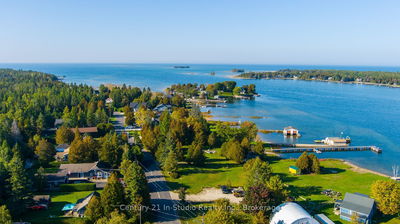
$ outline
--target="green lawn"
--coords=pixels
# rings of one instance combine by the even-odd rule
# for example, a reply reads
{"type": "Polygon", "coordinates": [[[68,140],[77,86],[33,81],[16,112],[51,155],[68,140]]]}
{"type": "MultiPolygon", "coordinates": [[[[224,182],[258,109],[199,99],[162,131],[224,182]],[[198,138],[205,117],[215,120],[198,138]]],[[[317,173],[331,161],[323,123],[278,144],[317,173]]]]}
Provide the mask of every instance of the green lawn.
{"type": "MultiPolygon", "coordinates": [[[[273,172],[280,175],[291,191],[290,195],[295,197],[297,202],[305,208],[312,214],[323,213],[337,223],[346,223],[333,213],[333,209],[334,199],[320,193],[326,189],[331,189],[342,193],[343,197],[346,192],[356,192],[370,195],[370,185],[375,181],[387,178],[371,173],[361,173],[353,171],[351,167],[338,160],[332,160],[330,159],[321,161],[321,174],[315,175],[293,175],[288,173],[288,167],[295,164],[295,160],[282,159],[282,160],[273,157],[269,157],[273,172]]],[[[186,187],[189,194],[197,193],[206,187],[217,187],[220,185],[225,185],[230,182],[232,186],[243,186],[246,181],[245,174],[242,165],[238,165],[219,156],[218,152],[215,154],[206,154],[207,158],[206,164],[202,167],[196,167],[182,163],[179,172],[181,176],[177,179],[167,178],[168,183],[172,190],[176,190],[182,187],[186,187]]],[[[392,218],[378,218],[378,222],[386,222],[389,224],[397,223],[398,219],[389,220],[392,218]]]]}
{"type": "Polygon", "coordinates": [[[243,173],[242,165],[236,164],[234,162],[226,160],[224,157],[219,156],[218,152],[214,154],[206,154],[207,159],[205,164],[201,167],[196,167],[189,165],[185,164],[181,164],[179,171],[180,177],[177,179],[167,178],[168,184],[172,190],[176,190],[182,187],[187,188],[187,192],[191,194],[200,192],[203,188],[210,187],[217,187],[220,185],[224,185],[229,184],[229,180],[232,186],[243,186],[246,180],[242,177],[243,173]]]}
{"type": "Polygon", "coordinates": [[[77,224],[82,219],[78,218],[74,218],[62,217],[64,213],[60,210],[64,207],[63,206],[69,203],[76,203],[77,200],[86,196],[93,192],[91,191],[82,191],[78,192],[50,192],[52,202],[47,210],[39,211],[30,211],[26,213],[22,219],[27,222],[31,222],[33,224],[77,224]]]}
{"type": "Polygon", "coordinates": [[[271,163],[274,172],[280,175],[283,179],[285,183],[289,185],[291,195],[296,197],[298,202],[312,214],[321,213],[321,212],[337,223],[346,223],[338,218],[340,216],[334,215],[333,210],[334,199],[321,194],[320,192],[326,189],[331,189],[342,193],[343,197],[346,192],[354,193],[356,192],[369,195],[370,193],[370,187],[373,182],[377,180],[388,179],[384,177],[370,173],[360,173],[351,170],[351,167],[338,160],[327,160],[321,161],[322,173],[318,175],[300,175],[298,176],[288,173],[288,167],[295,164],[295,160],[279,160],[271,163]]]}

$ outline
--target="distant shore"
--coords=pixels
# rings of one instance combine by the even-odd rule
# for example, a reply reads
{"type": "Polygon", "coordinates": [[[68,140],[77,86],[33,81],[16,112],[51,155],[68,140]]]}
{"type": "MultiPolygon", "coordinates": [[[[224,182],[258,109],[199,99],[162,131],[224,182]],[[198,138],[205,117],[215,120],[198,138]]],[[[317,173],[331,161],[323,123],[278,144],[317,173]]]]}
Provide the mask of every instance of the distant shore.
{"type": "Polygon", "coordinates": [[[378,83],[364,82],[355,82],[357,81],[346,82],[330,80],[312,79],[306,79],[288,78],[261,78],[259,79],[255,78],[241,77],[238,75],[227,76],[233,79],[254,80],[292,80],[309,81],[328,82],[334,83],[347,84],[355,84],[368,85],[385,87],[396,88],[400,88],[400,85],[382,84],[378,83]]]}

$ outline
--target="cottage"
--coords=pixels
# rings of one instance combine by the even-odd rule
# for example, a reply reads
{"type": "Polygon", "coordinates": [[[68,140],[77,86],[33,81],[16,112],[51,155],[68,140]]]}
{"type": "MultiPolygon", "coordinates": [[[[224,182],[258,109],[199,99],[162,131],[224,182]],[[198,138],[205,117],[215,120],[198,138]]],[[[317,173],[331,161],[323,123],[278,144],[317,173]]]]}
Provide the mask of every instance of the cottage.
{"type": "Polygon", "coordinates": [[[326,137],[322,142],[328,145],[335,146],[347,146],[348,144],[348,140],[344,138],[336,137],[326,137]]]}
{"type": "Polygon", "coordinates": [[[51,189],[58,187],[61,184],[67,183],[67,178],[65,174],[63,173],[57,172],[59,173],[53,173],[45,174],[47,180],[48,186],[51,189]]]}
{"type": "Polygon", "coordinates": [[[51,198],[50,195],[36,195],[34,196],[33,196],[32,200],[37,204],[43,204],[48,206],[51,202],[51,198]]]}
{"type": "Polygon", "coordinates": [[[366,195],[361,194],[357,193],[346,193],[345,197],[340,206],[340,218],[347,221],[351,221],[352,215],[353,217],[355,213],[356,214],[359,220],[359,222],[368,224],[372,222],[372,217],[376,208],[374,199],[370,198],[366,195]]]}
{"type": "Polygon", "coordinates": [[[293,202],[287,202],[280,205],[274,209],[270,223],[271,224],[319,224],[310,214],[299,205],[293,202]]]}
{"type": "Polygon", "coordinates": [[[301,172],[300,168],[299,168],[296,166],[291,165],[293,166],[289,166],[289,173],[296,174],[297,175],[301,174],[301,172]]]}
{"type": "Polygon", "coordinates": [[[299,134],[299,133],[298,129],[295,128],[291,126],[287,126],[289,127],[285,127],[283,130],[283,134],[285,135],[294,136],[298,136],[299,134]]]}
{"type": "Polygon", "coordinates": [[[82,178],[91,179],[89,178],[98,179],[106,179],[110,176],[110,172],[102,168],[98,168],[98,162],[93,162],[95,163],[87,163],[67,164],[61,164],[59,173],[62,173],[69,178],[82,178]]]}

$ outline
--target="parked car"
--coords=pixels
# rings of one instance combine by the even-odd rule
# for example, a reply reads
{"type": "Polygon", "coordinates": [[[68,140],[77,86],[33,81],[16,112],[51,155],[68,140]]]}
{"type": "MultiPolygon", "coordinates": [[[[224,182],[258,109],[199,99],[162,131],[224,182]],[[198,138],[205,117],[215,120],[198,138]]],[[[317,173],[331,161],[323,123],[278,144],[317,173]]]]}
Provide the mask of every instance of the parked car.
{"type": "Polygon", "coordinates": [[[221,185],[221,190],[223,194],[230,194],[231,192],[231,191],[227,186],[223,185],[222,187],[221,185]]]}
{"type": "Polygon", "coordinates": [[[30,210],[37,211],[47,209],[47,206],[42,204],[38,205],[35,205],[28,207],[30,210]]]}
{"type": "Polygon", "coordinates": [[[234,196],[237,197],[244,197],[245,192],[244,191],[242,187],[239,187],[232,190],[234,196]]]}

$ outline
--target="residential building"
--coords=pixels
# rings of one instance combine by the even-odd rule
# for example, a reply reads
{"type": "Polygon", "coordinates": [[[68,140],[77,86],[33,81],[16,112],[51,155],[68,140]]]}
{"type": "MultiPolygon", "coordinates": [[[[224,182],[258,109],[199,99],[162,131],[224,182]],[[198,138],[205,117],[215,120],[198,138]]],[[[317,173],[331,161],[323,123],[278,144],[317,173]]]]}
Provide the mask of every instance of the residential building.
{"type": "Polygon", "coordinates": [[[98,167],[98,162],[93,162],[95,163],[88,163],[66,164],[61,164],[59,170],[60,168],[59,173],[62,173],[70,179],[73,178],[77,178],[98,179],[106,179],[110,176],[110,172],[109,170],[98,167]]]}
{"type": "Polygon", "coordinates": [[[347,221],[351,221],[352,216],[356,215],[358,217],[359,221],[359,222],[368,224],[372,222],[372,218],[374,214],[376,207],[374,199],[370,198],[366,195],[365,195],[358,193],[346,193],[345,197],[340,206],[340,218],[347,221]]]}

